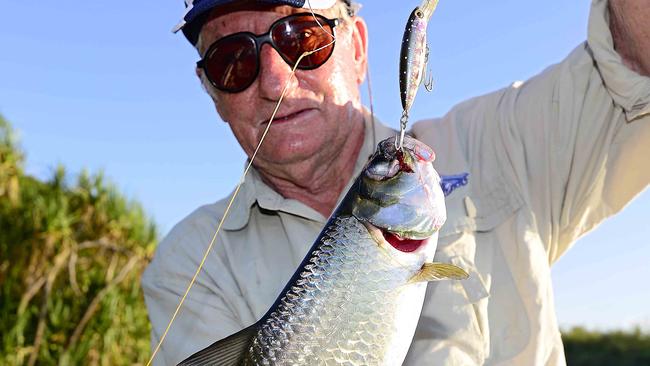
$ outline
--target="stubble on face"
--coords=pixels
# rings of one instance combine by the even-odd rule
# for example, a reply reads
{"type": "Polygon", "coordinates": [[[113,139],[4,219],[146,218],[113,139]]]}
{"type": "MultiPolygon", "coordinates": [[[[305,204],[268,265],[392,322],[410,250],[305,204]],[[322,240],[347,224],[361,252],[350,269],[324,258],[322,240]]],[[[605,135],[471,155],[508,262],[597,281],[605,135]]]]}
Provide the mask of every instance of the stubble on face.
{"type": "MultiPolygon", "coordinates": [[[[254,164],[266,181],[286,197],[297,198],[304,202],[311,199],[302,196],[309,195],[319,201],[336,201],[340,192],[350,179],[358,152],[363,142],[364,127],[362,107],[360,103],[359,86],[364,77],[352,65],[355,61],[354,43],[351,36],[351,27],[340,27],[336,28],[337,40],[333,55],[323,66],[314,70],[297,70],[295,77],[291,78],[291,67],[268,45],[262,46],[260,72],[254,83],[243,92],[234,94],[216,92],[213,98],[219,114],[230,126],[240,144],[249,157],[257,145],[285,86],[288,85],[287,92],[254,164]]],[[[220,15],[210,19],[203,28],[202,33],[206,49],[214,40],[229,34],[244,31],[260,34],[268,31],[270,25],[279,18],[302,10],[286,6],[264,10],[243,10],[220,15]]],[[[317,203],[309,205],[324,213],[329,210],[333,203],[325,204],[329,208],[324,209],[317,203]]]]}

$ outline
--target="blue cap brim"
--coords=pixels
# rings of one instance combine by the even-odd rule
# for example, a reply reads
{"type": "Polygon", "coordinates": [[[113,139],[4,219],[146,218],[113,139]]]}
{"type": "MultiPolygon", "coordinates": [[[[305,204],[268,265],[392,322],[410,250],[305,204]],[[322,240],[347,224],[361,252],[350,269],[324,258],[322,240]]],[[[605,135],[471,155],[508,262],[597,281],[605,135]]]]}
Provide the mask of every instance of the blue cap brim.
{"type": "MultiPolygon", "coordinates": [[[[180,24],[173,30],[176,31],[182,29],[184,35],[192,45],[196,45],[201,28],[210,12],[216,7],[240,2],[245,3],[254,3],[279,6],[283,5],[287,5],[298,8],[306,7],[306,0],[257,0],[253,1],[231,0],[194,0],[190,6],[191,8],[187,11],[180,24]]],[[[321,3],[331,3],[331,0],[309,0],[313,9],[322,9],[321,3]]]]}

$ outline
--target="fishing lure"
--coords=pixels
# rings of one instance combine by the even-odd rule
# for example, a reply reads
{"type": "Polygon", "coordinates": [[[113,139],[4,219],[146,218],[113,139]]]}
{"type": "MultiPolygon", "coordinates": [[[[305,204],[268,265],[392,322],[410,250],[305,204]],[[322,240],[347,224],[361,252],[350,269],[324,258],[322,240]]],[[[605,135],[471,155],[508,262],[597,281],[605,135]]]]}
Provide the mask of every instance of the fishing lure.
{"type": "Polygon", "coordinates": [[[424,81],[424,85],[427,90],[432,91],[433,83],[431,76],[425,78],[425,70],[428,60],[429,49],[427,43],[426,37],[428,21],[437,7],[438,0],[423,0],[421,4],[413,10],[407,22],[402,41],[400,57],[400,70],[399,79],[401,100],[403,111],[400,121],[400,137],[397,141],[396,147],[400,148],[402,144],[408,118],[408,114],[416,95],[420,84],[424,81]]]}

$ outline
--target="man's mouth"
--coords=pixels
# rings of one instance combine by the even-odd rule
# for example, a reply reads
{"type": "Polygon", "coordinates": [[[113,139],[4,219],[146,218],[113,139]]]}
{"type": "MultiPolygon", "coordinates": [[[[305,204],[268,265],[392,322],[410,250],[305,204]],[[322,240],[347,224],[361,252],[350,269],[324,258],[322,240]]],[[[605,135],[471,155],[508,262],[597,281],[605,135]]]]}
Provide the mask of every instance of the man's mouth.
{"type": "MultiPolygon", "coordinates": [[[[276,116],[272,122],[274,124],[289,122],[297,119],[303,116],[307,113],[313,109],[310,108],[308,109],[303,109],[287,114],[279,116],[276,116]]],[[[265,124],[268,123],[268,120],[263,123],[265,124]]]]}

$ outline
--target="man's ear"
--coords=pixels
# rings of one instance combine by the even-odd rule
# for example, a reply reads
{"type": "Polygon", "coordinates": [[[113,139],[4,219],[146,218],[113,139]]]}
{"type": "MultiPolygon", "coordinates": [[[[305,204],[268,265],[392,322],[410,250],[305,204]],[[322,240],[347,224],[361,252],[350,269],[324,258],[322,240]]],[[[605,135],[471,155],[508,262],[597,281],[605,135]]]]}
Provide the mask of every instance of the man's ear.
{"type": "Polygon", "coordinates": [[[202,69],[197,66],[195,69],[195,73],[204,91],[209,94],[208,90],[206,88],[205,84],[204,84],[202,79],[204,70],[202,69]]]}
{"type": "Polygon", "coordinates": [[[353,31],[352,34],[352,44],[354,51],[354,64],[357,77],[357,81],[359,85],[365,80],[368,58],[368,28],[363,18],[356,16],[352,18],[353,31]]]}

